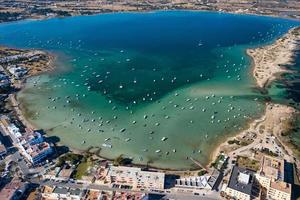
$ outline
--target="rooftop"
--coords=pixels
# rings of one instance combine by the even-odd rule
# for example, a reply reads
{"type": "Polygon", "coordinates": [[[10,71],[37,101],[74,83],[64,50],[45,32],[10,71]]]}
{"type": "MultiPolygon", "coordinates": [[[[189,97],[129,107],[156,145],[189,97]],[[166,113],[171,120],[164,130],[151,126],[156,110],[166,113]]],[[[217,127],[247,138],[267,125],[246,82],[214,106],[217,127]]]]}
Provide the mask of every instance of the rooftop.
{"type": "Polygon", "coordinates": [[[251,195],[252,191],[253,184],[254,178],[254,172],[237,166],[234,166],[232,170],[228,185],[229,188],[233,189],[246,194],[251,195]]]}
{"type": "Polygon", "coordinates": [[[96,190],[89,190],[86,194],[85,198],[83,199],[88,200],[98,200],[100,195],[100,191],[96,190]]]}
{"type": "Polygon", "coordinates": [[[33,145],[30,145],[28,144],[23,147],[25,148],[27,153],[33,158],[46,151],[50,149],[48,148],[51,148],[49,144],[50,143],[44,142],[41,143],[33,145]]]}
{"type": "Polygon", "coordinates": [[[7,151],[6,150],[6,149],[4,145],[0,143],[0,154],[7,151]]]}
{"type": "Polygon", "coordinates": [[[292,190],[291,189],[291,184],[283,182],[284,181],[275,182],[277,181],[271,181],[270,188],[272,188],[286,193],[291,194],[292,190]]]}
{"type": "Polygon", "coordinates": [[[0,198],[1,200],[8,199],[12,199],[13,196],[18,192],[23,193],[25,191],[26,187],[27,184],[24,182],[22,182],[19,180],[14,179],[3,188],[0,192],[0,198]]]}
{"type": "Polygon", "coordinates": [[[53,193],[62,194],[67,194],[69,189],[64,187],[56,187],[53,191],[53,193]]]}
{"type": "Polygon", "coordinates": [[[109,176],[123,177],[136,179],[136,181],[149,182],[154,182],[157,184],[164,184],[165,173],[147,171],[143,171],[139,168],[134,167],[112,166],[111,166],[109,170],[108,175],[109,176]]]}
{"type": "Polygon", "coordinates": [[[284,161],[283,159],[279,159],[269,156],[264,156],[261,161],[261,168],[260,173],[267,177],[271,179],[278,180],[283,180],[284,176],[284,161]]]}
{"type": "Polygon", "coordinates": [[[70,178],[70,177],[74,170],[71,168],[67,169],[65,168],[61,170],[59,174],[60,177],[65,178],[70,178]]]}

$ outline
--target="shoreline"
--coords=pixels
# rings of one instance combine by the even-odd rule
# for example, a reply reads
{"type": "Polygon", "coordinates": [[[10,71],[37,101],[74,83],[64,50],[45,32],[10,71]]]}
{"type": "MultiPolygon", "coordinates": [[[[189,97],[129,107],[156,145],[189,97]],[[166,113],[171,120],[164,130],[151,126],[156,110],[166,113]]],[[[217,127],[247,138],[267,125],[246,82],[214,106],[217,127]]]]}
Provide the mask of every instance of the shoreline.
{"type": "MultiPolygon", "coordinates": [[[[248,56],[252,59],[252,74],[256,82],[257,87],[261,89],[265,89],[275,80],[281,77],[282,74],[287,73],[292,73],[294,72],[282,66],[292,64],[294,60],[294,51],[299,50],[300,32],[300,27],[296,27],[291,29],[284,35],[271,44],[253,49],[247,49],[246,52],[248,56]]],[[[267,121],[271,121],[271,128],[277,128],[274,135],[289,157],[290,161],[293,156],[293,151],[290,146],[281,140],[281,133],[287,131],[283,126],[281,119],[285,117],[287,121],[292,121],[296,115],[300,112],[291,106],[276,104],[271,103],[266,103],[266,109],[264,114],[258,119],[256,119],[249,123],[248,128],[240,132],[220,143],[215,150],[211,153],[209,166],[215,161],[220,154],[224,152],[229,154],[229,158],[235,155],[240,155],[235,153],[236,150],[243,148],[243,146],[233,146],[228,143],[229,141],[243,138],[249,133],[255,133],[258,135],[260,131],[255,128],[262,125],[267,121]],[[279,108],[277,111],[269,111],[273,106],[279,108]],[[275,118],[273,119],[269,119],[272,114],[275,118]],[[274,123],[276,120],[278,124],[274,123]]],[[[300,169],[300,161],[296,159],[296,164],[300,169]]],[[[245,146],[245,147],[249,146],[255,142],[245,146]]]]}
{"type": "Polygon", "coordinates": [[[145,8],[140,9],[137,7],[133,7],[125,9],[120,8],[118,9],[99,10],[88,13],[78,13],[71,10],[69,11],[69,15],[60,15],[56,14],[52,15],[34,15],[30,17],[26,16],[18,19],[8,20],[4,20],[0,22],[4,24],[7,23],[12,23],[26,21],[38,21],[52,19],[56,19],[54,18],[60,19],[76,17],[81,16],[93,16],[106,14],[127,13],[146,13],[161,12],[176,11],[205,12],[211,12],[227,14],[238,15],[245,15],[252,16],[267,17],[297,21],[300,21],[300,15],[283,15],[279,12],[280,13],[272,12],[258,12],[253,10],[245,9],[244,10],[239,8],[230,10],[229,8],[221,9],[222,8],[213,7],[207,8],[209,7],[193,7],[187,6],[189,7],[172,7],[164,8],[157,6],[159,7],[145,8]]]}
{"type": "Polygon", "coordinates": [[[296,27],[289,30],[286,34],[279,38],[272,44],[252,49],[251,48],[246,50],[247,55],[252,59],[253,70],[252,74],[256,81],[257,86],[261,89],[265,89],[275,80],[281,75],[285,73],[293,73],[293,71],[289,70],[284,66],[293,64],[294,60],[294,52],[300,48],[297,43],[300,41],[300,27],[296,27]]]}
{"type": "MultiPolygon", "coordinates": [[[[242,131],[228,138],[223,142],[216,146],[216,149],[211,152],[210,153],[209,159],[208,163],[205,168],[209,169],[208,168],[217,157],[222,150],[222,146],[228,146],[228,141],[235,139],[235,138],[244,136],[248,131],[255,131],[255,127],[259,124],[265,121],[267,111],[269,105],[278,106],[280,107],[284,105],[274,104],[267,104],[267,109],[265,114],[260,118],[253,121],[248,124],[249,128],[242,131]]],[[[35,72],[26,76],[20,81],[18,89],[23,90],[28,78],[42,74],[47,73],[55,69],[54,65],[56,58],[56,56],[47,52],[45,52],[49,55],[49,59],[47,63],[46,67],[44,67],[42,71],[35,72]]],[[[16,117],[26,126],[33,129],[36,127],[28,121],[24,115],[17,98],[17,93],[12,93],[9,98],[9,102],[13,105],[12,106],[17,115],[16,117]]],[[[287,64],[284,63],[277,64],[275,71],[271,69],[271,78],[264,79],[257,79],[257,84],[265,87],[278,77],[278,74],[286,72],[286,70],[281,68],[280,64],[287,64]]],[[[147,165],[131,164],[134,166],[142,166],[161,171],[175,172],[182,173],[189,172],[193,173],[194,172],[199,171],[199,169],[184,170],[176,170],[160,168],[152,167],[151,165],[147,165]]],[[[249,54],[254,60],[258,58],[254,56],[257,54],[263,49],[263,51],[268,51],[273,49],[274,43],[265,47],[256,48],[258,49],[253,57],[253,52],[249,54]]],[[[277,39],[274,46],[277,46],[278,40],[281,45],[287,44],[289,45],[292,39],[287,36],[287,34],[292,34],[290,33],[297,28],[293,28],[285,35],[282,37],[284,38],[288,37],[287,43],[281,43],[282,38],[277,39]]],[[[297,47],[292,45],[287,50],[288,59],[281,61],[288,61],[290,64],[293,54],[293,50],[297,47]]],[[[86,152],[83,149],[83,151],[68,147],[70,150],[70,152],[79,153],[86,152]]],[[[254,69],[258,66],[256,61],[253,65],[254,69]]],[[[63,143],[59,142],[58,145],[64,145],[63,143]]],[[[272,58],[268,63],[272,64],[272,58]]],[[[105,157],[99,156],[101,158],[105,159],[105,157]]],[[[276,115],[279,113],[272,113],[276,115]]],[[[114,160],[112,159],[107,159],[108,160],[114,160]]],[[[258,63],[261,65],[263,63],[258,63]]],[[[280,50],[283,48],[279,48],[280,50]]],[[[288,147],[285,148],[289,149],[288,147]]]]}

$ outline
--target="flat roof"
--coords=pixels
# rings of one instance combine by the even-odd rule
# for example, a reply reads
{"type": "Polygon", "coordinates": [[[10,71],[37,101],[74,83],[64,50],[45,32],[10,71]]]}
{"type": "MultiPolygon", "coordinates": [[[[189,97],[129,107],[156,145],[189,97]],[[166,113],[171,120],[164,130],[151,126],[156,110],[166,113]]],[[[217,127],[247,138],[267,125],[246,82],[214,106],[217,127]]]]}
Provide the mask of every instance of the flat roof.
{"type": "Polygon", "coordinates": [[[282,159],[278,159],[270,156],[266,156],[266,155],[262,158],[261,165],[261,170],[260,172],[264,174],[264,176],[275,179],[276,180],[283,180],[284,178],[284,160],[282,159]]]}
{"type": "Polygon", "coordinates": [[[71,195],[74,195],[79,196],[81,194],[81,190],[78,188],[74,189],[72,188],[71,187],[69,191],[71,195]]]}
{"type": "Polygon", "coordinates": [[[62,194],[67,194],[68,192],[68,188],[62,187],[56,187],[53,191],[53,193],[62,194]]]}
{"type": "Polygon", "coordinates": [[[253,185],[254,177],[254,172],[237,166],[234,166],[232,170],[228,185],[229,188],[233,189],[246,194],[251,195],[253,185]],[[245,180],[243,179],[247,179],[247,182],[246,184],[245,180]]]}
{"type": "Polygon", "coordinates": [[[284,181],[274,182],[276,181],[271,181],[270,187],[272,188],[280,191],[283,192],[290,194],[291,194],[292,190],[291,192],[291,184],[283,182],[284,181]]]}
{"type": "Polygon", "coordinates": [[[165,174],[160,172],[158,172],[144,171],[139,168],[133,167],[115,166],[111,166],[109,169],[108,176],[125,177],[130,178],[134,178],[136,181],[153,182],[164,184],[165,174]]]}

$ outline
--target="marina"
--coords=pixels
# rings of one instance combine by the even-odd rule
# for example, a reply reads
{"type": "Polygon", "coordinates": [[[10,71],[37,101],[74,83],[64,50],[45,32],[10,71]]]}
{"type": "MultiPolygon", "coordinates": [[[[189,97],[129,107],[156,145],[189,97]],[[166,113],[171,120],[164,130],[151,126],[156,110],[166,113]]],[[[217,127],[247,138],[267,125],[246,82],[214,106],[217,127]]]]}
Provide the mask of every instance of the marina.
{"type": "MultiPolygon", "coordinates": [[[[32,124],[45,130],[49,136],[57,136],[62,143],[75,149],[84,150],[91,146],[100,147],[102,156],[112,159],[121,155],[133,158],[135,164],[147,164],[159,168],[184,169],[199,168],[199,163],[206,165],[215,146],[224,138],[244,129],[247,123],[261,115],[265,108],[263,95],[253,90],[254,82],[251,76],[251,62],[245,53],[245,49],[272,41],[295,25],[292,21],[251,16],[242,16],[214,13],[198,13],[188,12],[183,16],[181,12],[159,12],[145,14],[124,14],[92,16],[87,23],[85,17],[77,17],[60,20],[54,19],[38,22],[25,22],[0,26],[0,33],[4,35],[0,42],[4,44],[27,48],[40,48],[58,53],[57,70],[54,72],[33,77],[28,80],[24,89],[17,95],[24,113],[32,124]],[[127,19],[128,26],[141,23],[141,18],[150,24],[128,29],[130,34],[120,33],[122,26],[118,20],[120,16],[127,19]],[[225,23],[217,30],[215,26],[199,22],[205,17],[222,18],[225,23]],[[255,27],[244,30],[242,39],[238,35],[245,27],[236,25],[240,22],[249,23],[255,21],[260,28],[259,32],[255,27]],[[98,26],[104,27],[91,38],[84,35],[98,26]],[[222,31],[234,33],[215,40],[216,31],[222,31]],[[167,25],[161,41],[156,38],[157,31],[167,25]],[[171,29],[170,17],[177,19],[176,30],[171,29]],[[85,22],[83,30],[75,29],[73,24],[85,22]],[[19,26],[18,33],[10,34],[13,26],[19,26]],[[67,30],[57,30],[61,23],[65,23],[67,30]],[[178,38],[184,28],[183,42],[178,38]],[[188,19],[193,22],[188,26],[183,22],[188,19]],[[24,38],[16,39],[19,34],[24,34],[24,38]],[[151,24],[160,20],[162,23],[151,24]],[[141,48],[140,42],[146,43],[141,48]],[[46,30],[40,28],[47,25],[46,30]],[[190,34],[190,29],[195,31],[190,34]]],[[[280,98],[280,91],[271,91],[271,95],[280,98]]]]}

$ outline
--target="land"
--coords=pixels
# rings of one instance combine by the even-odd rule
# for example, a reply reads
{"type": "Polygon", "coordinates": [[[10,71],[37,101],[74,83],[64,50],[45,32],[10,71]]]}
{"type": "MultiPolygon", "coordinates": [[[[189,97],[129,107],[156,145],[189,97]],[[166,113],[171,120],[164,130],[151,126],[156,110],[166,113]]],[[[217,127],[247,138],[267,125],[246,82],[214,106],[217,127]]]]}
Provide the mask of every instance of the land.
{"type": "Polygon", "coordinates": [[[258,87],[263,88],[267,87],[274,80],[281,74],[286,73],[290,73],[291,71],[283,67],[290,65],[294,62],[295,56],[294,56],[296,51],[299,50],[300,34],[300,27],[297,27],[290,30],[287,34],[282,37],[278,39],[272,44],[254,49],[248,49],[247,53],[253,60],[254,69],[253,70],[253,75],[256,80],[258,87]]]}
{"type": "Polygon", "coordinates": [[[54,65],[53,64],[55,60],[55,56],[54,55],[47,52],[42,51],[38,50],[20,49],[4,47],[0,47],[0,63],[7,71],[11,67],[18,67],[22,68],[26,70],[25,77],[22,77],[24,80],[30,76],[33,76],[53,70],[54,65]]]}
{"type": "Polygon", "coordinates": [[[298,0],[272,0],[268,1],[256,0],[243,0],[239,1],[235,0],[176,0],[177,1],[169,0],[149,0],[137,1],[133,0],[121,1],[99,0],[87,0],[83,1],[71,0],[67,1],[59,0],[48,1],[30,0],[0,0],[1,9],[0,10],[0,22],[15,21],[25,19],[41,19],[55,17],[63,17],[81,15],[90,15],[102,13],[121,12],[137,12],[159,10],[200,10],[217,11],[233,13],[239,13],[263,15],[284,17],[291,18],[300,18],[300,6],[298,0]]]}
{"type": "MultiPolygon", "coordinates": [[[[1,156],[1,177],[5,180],[9,178],[14,179],[4,182],[5,187],[13,182],[24,183],[20,178],[39,187],[32,193],[39,195],[39,198],[56,198],[57,196],[71,194],[80,199],[87,199],[91,193],[98,193],[98,197],[104,194],[108,196],[144,196],[152,193],[171,197],[186,194],[184,198],[191,199],[199,195],[208,199],[217,199],[223,197],[220,192],[222,183],[226,185],[231,179],[232,171],[236,166],[251,170],[260,174],[262,160],[269,156],[294,165],[295,182],[299,181],[299,175],[300,163],[293,150],[284,138],[293,127],[294,121],[299,111],[288,105],[284,105],[268,102],[263,116],[249,124],[249,128],[228,139],[219,145],[213,153],[211,163],[207,166],[201,166],[201,170],[194,172],[170,172],[154,169],[146,169],[122,162],[118,159],[114,162],[86,153],[69,152],[52,156],[48,155],[37,163],[33,163],[22,153],[18,140],[13,132],[7,128],[13,125],[21,126],[20,130],[28,128],[34,131],[35,127],[26,121],[18,105],[15,95],[22,87],[28,77],[33,76],[53,70],[55,57],[50,53],[37,50],[25,49],[19,49],[0,47],[1,80],[1,95],[10,105],[6,111],[1,113],[0,131],[5,133],[12,138],[15,152],[8,151],[1,156]],[[191,186],[197,178],[203,180],[197,187],[191,186]],[[143,187],[135,186],[142,179],[143,187]],[[151,186],[146,184],[151,181],[151,186]],[[111,174],[115,172],[118,176],[111,174]]],[[[294,52],[298,49],[300,28],[293,28],[287,34],[270,45],[256,49],[248,50],[248,54],[253,58],[253,74],[257,82],[258,87],[265,88],[282,73],[293,73],[283,66],[293,63],[294,52]]],[[[20,131],[21,136],[27,132],[20,131]]],[[[1,108],[7,105],[2,104],[1,108]]],[[[226,194],[226,199],[230,196],[226,194]]],[[[58,3],[56,7],[60,8],[58,3]]]]}
{"type": "Polygon", "coordinates": [[[229,138],[225,141],[219,145],[212,155],[212,160],[216,160],[218,155],[221,153],[227,155],[229,159],[227,163],[235,163],[239,156],[249,157],[254,159],[258,161],[263,154],[271,155],[281,157],[290,162],[295,162],[299,169],[300,165],[299,159],[295,159],[293,152],[288,145],[279,140],[282,134],[289,131],[292,127],[287,126],[287,124],[291,124],[295,118],[299,113],[295,108],[286,105],[267,103],[265,114],[259,119],[254,120],[249,126],[249,128],[243,131],[237,135],[229,138]]]}

